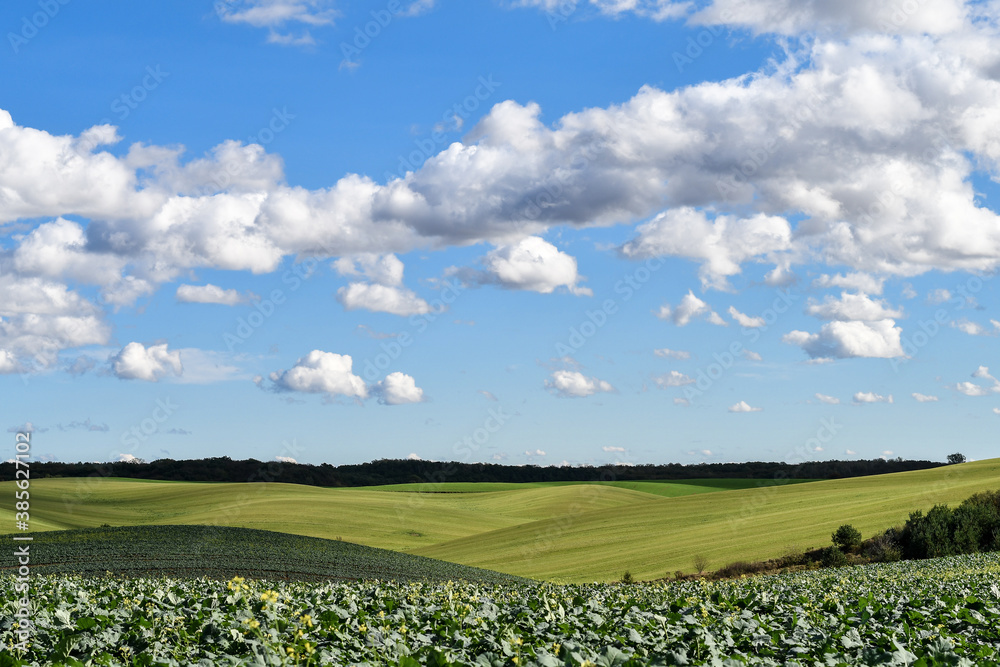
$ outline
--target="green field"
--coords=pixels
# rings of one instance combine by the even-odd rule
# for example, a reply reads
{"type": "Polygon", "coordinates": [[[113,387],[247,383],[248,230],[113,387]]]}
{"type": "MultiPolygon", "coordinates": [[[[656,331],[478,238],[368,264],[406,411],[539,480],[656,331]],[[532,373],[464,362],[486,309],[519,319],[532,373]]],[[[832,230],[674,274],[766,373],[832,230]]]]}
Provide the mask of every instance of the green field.
{"type": "MultiPolygon", "coordinates": [[[[453,492],[426,493],[423,484],[408,488],[327,489],[300,485],[172,483],[111,479],[43,479],[31,481],[32,529],[49,530],[135,524],[180,524],[227,525],[356,542],[532,578],[566,582],[614,581],[627,569],[640,579],[660,578],[677,570],[692,572],[694,555],[706,556],[711,570],[736,560],[756,560],[783,555],[786,551],[828,545],[831,532],[842,523],[853,523],[867,536],[904,521],[912,509],[926,510],[938,503],[956,504],[977,491],[1000,488],[1000,458],[935,469],[879,476],[766,487],[720,489],[717,483],[628,482],[633,488],[595,484],[528,485],[479,488],[445,487],[432,490],[453,492]],[[683,489],[688,495],[667,497],[683,489]],[[651,486],[667,493],[647,492],[651,486]]],[[[0,509],[0,525],[13,525],[13,514],[0,509]]],[[[0,483],[0,497],[14,492],[13,482],[0,483]]],[[[748,480],[721,483],[746,486],[748,480]]]]}
{"type": "MultiPolygon", "coordinates": [[[[131,526],[38,533],[30,544],[32,575],[72,574],[99,576],[109,573],[131,577],[171,577],[228,579],[236,576],[301,581],[377,579],[396,581],[429,580],[460,580],[482,583],[518,583],[526,580],[475,568],[346,542],[239,528],[203,526],[131,526]]],[[[11,547],[0,554],[0,575],[14,572],[18,566],[11,547]]],[[[15,545],[7,536],[0,536],[0,540],[15,545]]]]}

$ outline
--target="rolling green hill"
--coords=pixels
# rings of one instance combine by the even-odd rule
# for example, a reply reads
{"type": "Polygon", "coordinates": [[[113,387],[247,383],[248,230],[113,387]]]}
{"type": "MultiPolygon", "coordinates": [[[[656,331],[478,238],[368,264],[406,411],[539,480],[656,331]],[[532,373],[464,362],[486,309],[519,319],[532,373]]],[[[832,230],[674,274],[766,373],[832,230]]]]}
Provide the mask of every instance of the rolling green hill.
{"type": "Polygon", "coordinates": [[[939,503],[957,504],[977,491],[1000,488],[1000,458],[937,469],[779,487],[720,492],[632,505],[619,510],[594,510],[572,518],[560,517],[503,529],[414,551],[423,555],[554,581],[610,581],[628,570],[639,579],[661,578],[679,569],[691,572],[695,554],[706,556],[711,570],[737,560],[755,560],[782,555],[791,550],[830,545],[830,535],[840,524],[852,523],[866,536],[904,522],[911,510],[927,510],[939,503]]]}
{"type": "MultiPolygon", "coordinates": [[[[842,523],[854,523],[866,536],[903,521],[912,509],[928,509],[938,502],[956,504],[976,491],[1000,488],[1000,459],[897,474],[764,487],[751,480],[684,482],[628,482],[613,484],[454,485],[333,489],[281,484],[232,484],[136,481],[116,479],[42,479],[31,482],[32,529],[49,530],[94,527],[102,525],[180,524],[229,525],[355,542],[523,576],[569,582],[616,580],[627,569],[641,579],[659,578],[678,569],[691,572],[695,554],[705,555],[713,569],[734,561],[779,556],[793,548],[804,549],[828,544],[831,532],[842,523]]],[[[0,483],[0,497],[13,497],[13,483],[0,483]]],[[[13,524],[13,513],[0,509],[0,526],[13,524]]]]}
{"type": "MultiPolygon", "coordinates": [[[[107,573],[132,577],[141,576],[206,577],[228,579],[237,576],[260,579],[306,581],[319,581],[353,579],[465,581],[487,583],[515,583],[524,579],[480,569],[397,552],[338,541],[238,528],[201,526],[131,526],[117,528],[46,532],[35,535],[31,547],[32,572],[36,574],[77,574],[98,577],[107,573]]],[[[0,554],[0,575],[14,570],[18,565],[11,549],[0,554]]]]}

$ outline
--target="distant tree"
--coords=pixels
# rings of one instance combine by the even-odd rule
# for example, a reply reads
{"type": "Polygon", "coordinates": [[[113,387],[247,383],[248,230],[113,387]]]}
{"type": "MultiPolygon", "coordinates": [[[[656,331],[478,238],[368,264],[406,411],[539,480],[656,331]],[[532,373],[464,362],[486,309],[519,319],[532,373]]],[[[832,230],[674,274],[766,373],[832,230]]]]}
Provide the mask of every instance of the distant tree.
{"type": "Polygon", "coordinates": [[[837,546],[831,546],[823,550],[821,561],[823,567],[831,568],[836,567],[842,567],[849,564],[849,560],[845,554],[837,546]]]}
{"type": "Polygon", "coordinates": [[[849,524],[846,524],[839,527],[832,535],[832,541],[834,545],[844,552],[852,552],[860,546],[862,539],[862,535],[856,528],[849,524]]]}
{"type": "Polygon", "coordinates": [[[636,582],[633,576],[630,571],[625,571],[621,579],[622,584],[630,585],[636,582]]]}
{"type": "Polygon", "coordinates": [[[967,460],[965,455],[961,453],[954,453],[948,455],[947,460],[949,464],[958,464],[965,463],[967,460]]]}
{"type": "Polygon", "coordinates": [[[702,555],[696,555],[694,559],[694,565],[699,575],[703,573],[707,567],[708,561],[706,557],[702,555]]]}

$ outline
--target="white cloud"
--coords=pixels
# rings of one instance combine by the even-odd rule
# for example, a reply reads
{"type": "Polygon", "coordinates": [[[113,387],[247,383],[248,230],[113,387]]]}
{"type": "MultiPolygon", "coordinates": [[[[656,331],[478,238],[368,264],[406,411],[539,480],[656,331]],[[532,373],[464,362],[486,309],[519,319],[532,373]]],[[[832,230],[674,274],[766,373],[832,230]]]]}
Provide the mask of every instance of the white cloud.
{"type": "Polygon", "coordinates": [[[283,456],[274,456],[274,460],[278,462],[292,464],[298,464],[297,460],[291,457],[283,456]]]}
{"type": "Polygon", "coordinates": [[[9,350],[0,349],[0,375],[18,373],[21,369],[14,355],[9,350]]]}
{"type": "Polygon", "coordinates": [[[750,3],[740,0],[713,0],[690,19],[696,24],[723,25],[746,28],[756,33],[770,33],[793,35],[802,32],[815,32],[823,34],[882,33],[943,35],[961,28],[966,12],[962,0],[943,0],[933,4],[915,5],[912,11],[899,5],[866,2],[862,0],[842,0],[838,2],[785,0],[760,0],[750,3]]]}
{"type": "Polygon", "coordinates": [[[183,368],[180,351],[170,352],[166,343],[145,347],[140,343],[132,341],[109,360],[114,374],[121,379],[131,379],[155,382],[169,373],[180,377],[183,372],[183,368]]]}
{"type": "Polygon", "coordinates": [[[687,360],[691,358],[690,352],[686,351],[672,350],[668,348],[663,348],[654,350],[654,354],[659,357],[680,360],[687,360]]]}
{"type": "Polygon", "coordinates": [[[813,281],[813,286],[821,288],[831,288],[836,287],[854,290],[863,293],[878,295],[882,293],[885,280],[883,277],[875,277],[866,273],[857,272],[853,273],[829,275],[825,273],[813,281]]]}
{"type": "Polygon", "coordinates": [[[506,289],[531,291],[548,294],[561,287],[576,295],[591,296],[593,291],[577,284],[584,279],[578,274],[577,262],[575,258],[559,250],[552,244],[537,236],[530,236],[512,244],[502,245],[489,252],[481,261],[484,267],[482,271],[465,268],[451,268],[448,273],[457,276],[466,282],[484,284],[496,284],[506,289]]]}
{"type": "Polygon", "coordinates": [[[546,456],[546,451],[539,449],[534,450],[526,450],[524,453],[525,456],[532,457],[542,457],[546,456]]]}
{"type": "Polygon", "coordinates": [[[912,393],[912,397],[917,401],[922,403],[927,402],[936,402],[939,400],[937,396],[931,395],[927,395],[914,392],[916,393],[912,393]]]}
{"type": "Polygon", "coordinates": [[[898,318],[903,315],[902,311],[893,309],[882,300],[874,300],[863,294],[842,293],[839,299],[827,296],[821,304],[811,300],[806,308],[806,313],[821,319],[843,321],[877,321],[898,318]]]}
{"type": "Polygon", "coordinates": [[[815,394],[816,399],[823,403],[828,404],[835,405],[840,403],[840,399],[838,398],[820,393],[815,394]]]}
{"type": "Polygon", "coordinates": [[[546,386],[559,397],[572,398],[586,397],[601,392],[614,392],[614,387],[607,382],[593,377],[588,377],[577,371],[559,370],[552,373],[550,379],[546,381],[546,386]]]}
{"type": "Polygon", "coordinates": [[[379,401],[387,405],[397,405],[413,403],[419,403],[424,401],[424,394],[422,389],[416,386],[415,378],[400,372],[393,372],[377,384],[373,391],[379,395],[379,401]]]}
{"type": "Polygon", "coordinates": [[[849,449],[847,449],[846,451],[845,449],[845,454],[849,456],[856,456],[857,452],[853,450],[849,449]]]}
{"type": "Polygon", "coordinates": [[[989,367],[981,365],[972,374],[972,378],[982,379],[986,379],[991,380],[996,383],[997,379],[989,372],[989,367]]]}
{"type": "Polygon", "coordinates": [[[902,298],[911,299],[916,298],[918,295],[916,291],[913,288],[912,284],[908,283],[904,283],[901,292],[902,298]]]}
{"type": "Polygon", "coordinates": [[[407,460],[413,460],[418,461],[423,459],[418,455],[419,454],[414,453],[410,453],[407,457],[407,460]]]}
{"type": "Polygon", "coordinates": [[[614,452],[619,453],[623,453],[627,450],[625,448],[617,446],[603,446],[602,449],[605,452],[611,453],[614,452]]]}
{"type": "Polygon", "coordinates": [[[651,221],[638,227],[638,237],[622,246],[624,256],[637,259],[662,256],[676,256],[703,260],[699,274],[704,286],[719,289],[729,289],[728,278],[741,272],[741,263],[754,258],[767,259],[772,263],[779,263],[778,254],[791,249],[791,227],[785,219],[761,214],[746,219],[719,215],[711,222],[704,211],[686,207],[661,212],[651,221]]]}
{"type": "Polygon", "coordinates": [[[116,462],[131,463],[140,463],[143,461],[141,459],[131,454],[125,453],[121,453],[123,454],[118,454],[115,460],[116,462]]]}
{"type": "Polygon", "coordinates": [[[835,321],[824,324],[818,333],[812,334],[802,331],[793,331],[782,337],[783,342],[801,347],[808,354],[815,359],[846,358],[860,357],[871,358],[893,358],[905,356],[901,343],[902,328],[896,327],[893,319],[872,322],[854,321],[835,321]]]}
{"type": "Polygon", "coordinates": [[[695,380],[684,374],[674,370],[662,375],[654,376],[654,381],[660,388],[677,387],[693,384],[695,380]]]}
{"type": "Polygon", "coordinates": [[[234,289],[226,289],[210,284],[199,286],[184,284],[178,286],[176,293],[176,300],[183,303],[216,304],[234,306],[250,301],[250,296],[242,294],[234,289]]]}
{"type": "Polygon", "coordinates": [[[853,399],[856,404],[885,403],[891,404],[894,402],[892,394],[886,396],[870,392],[858,392],[854,394],[853,399]]]}
{"type": "Polygon", "coordinates": [[[994,414],[1000,415],[1000,408],[996,407],[995,406],[992,410],[994,414]]]}
{"type": "Polygon", "coordinates": [[[741,401],[733,405],[728,408],[728,411],[732,413],[742,413],[759,412],[763,410],[763,408],[757,407],[752,407],[744,401],[741,401]]]}
{"type": "Polygon", "coordinates": [[[935,305],[947,302],[952,298],[951,292],[949,290],[941,288],[942,289],[937,289],[928,294],[927,301],[930,304],[935,305]]]}
{"type": "Polygon", "coordinates": [[[1000,329],[1000,322],[993,320],[990,321],[993,328],[991,331],[978,323],[970,321],[966,317],[950,322],[950,326],[958,329],[964,333],[974,336],[993,336],[997,334],[1000,329]]]}
{"type": "Polygon", "coordinates": [[[337,395],[365,399],[368,395],[368,389],[362,379],[352,373],[353,359],[348,355],[342,355],[318,350],[314,350],[306,356],[299,359],[292,369],[272,372],[269,377],[276,390],[309,393],[321,393],[333,396],[337,395]]]}
{"type": "Polygon", "coordinates": [[[346,310],[356,310],[361,309],[376,312],[382,312],[400,316],[409,316],[429,313],[431,309],[429,304],[408,289],[368,283],[352,283],[347,286],[339,288],[337,292],[337,300],[343,305],[346,310]]]}
{"type": "Polygon", "coordinates": [[[744,349],[742,353],[742,356],[749,361],[756,362],[762,361],[762,356],[758,353],[750,350],[744,349]]]}
{"type": "Polygon", "coordinates": [[[683,398],[674,398],[673,400],[674,404],[684,407],[690,407],[690,400],[683,398]]]}
{"type": "Polygon", "coordinates": [[[359,276],[379,284],[392,287],[402,286],[405,267],[402,261],[394,254],[379,255],[374,253],[364,253],[349,257],[341,257],[332,264],[339,274],[343,276],[359,276]]]}
{"type": "Polygon", "coordinates": [[[679,305],[675,309],[668,305],[663,305],[656,314],[658,318],[671,321],[678,326],[685,326],[694,318],[702,318],[712,324],[720,326],[727,326],[724,320],[703,301],[694,295],[691,290],[682,299],[679,305]]]}
{"type": "Polygon", "coordinates": [[[766,322],[763,317],[752,317],[740,312],[735,307],[730,306],[728,310],[731,317],[739,324],[743,327],[752,328],[759,328],[765,326],[766,322]]]}
{"type": "Polygon", "coordinates": [[[994,393],[990,388],[979,385],[967,381],[956,383],[954,388],[961,393],[973,397],[985,396],[994,393]]]}

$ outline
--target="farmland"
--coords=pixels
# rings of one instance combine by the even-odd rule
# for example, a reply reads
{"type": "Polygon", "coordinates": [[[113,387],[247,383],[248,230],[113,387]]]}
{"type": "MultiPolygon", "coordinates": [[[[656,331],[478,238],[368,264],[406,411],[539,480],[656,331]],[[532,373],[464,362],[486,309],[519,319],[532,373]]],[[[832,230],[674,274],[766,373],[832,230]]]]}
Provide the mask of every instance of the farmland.
{"type": "MultiPolygon", "coordinates": [[[[991,665],[1000,661],[1000,555],[990,554],[927,561],[876,565],[720,582],[688,582],[653,585],[589,585],[362,582],[313,584],[246,580],[113,579],[58,576],[34,577],[30,597],[35,600],[33,645],[25,655],[9,649],[0,655],[0,665],[93,664],[185,665],[204,660],[217,664],[505,665],[793,665],[991,665]]],[[[15,613],[12,577],[0,578],[5,619],[15,613]]],[[[13,645],[9,622],[0,628],[0,643],[13,645]]]]}
{"type": "MultiPolygon", "coordinates": [[[[911,510],[927,510],[938,502],[956,504],[977,491],[1000,487],[1000,460],[995,459],[955,466],[887,475],[765,487],[718,489],[718,483],[635,483],[637,488],[592,484],[527,485],[519,488],[429,487],[446,493],[418,493],[427,486],[330,489],[281,484],[233,484],[158,482],[111,479],[44,479],[32,481],[32,527],[54,530],[115,525],[226,525],[334,539],[415,554],[536,579],[572,583],[618,580],[626,569],[641,579],[657,579],[678,570],[692,571],[694,555],[705,556],[711,570],[736,560],[757,560],[783,555],[785,551],[827,545],[835,527],[851,522],[867,536],[904,521],[911,510]],[[670,497],[637,489],[646,485],[687,490],[689,495],[670,497]]],[[[3,508],[0,520],[12,526],[13,515],[3,508]]],[[[0,495],[13,493],[12,483],[0,483],[0,495]]]]}
{"type": "MultiPolygon", "coordinates": [[[[200,526],[140,526],[37,533],[31,544],[32,574],[79,574],[85,576],[114,575],[230,578],[239,575],[247,577],[309,581],[372,579],[403,581],[456,579],[484,583],[509,583],[519,581],[516,577],[411,555],[344,542],[239,528],[200,526]]],[[[0,557],[0,574],[15,571],[17,563],[12,550],[5,550],[0,557]]]]}

